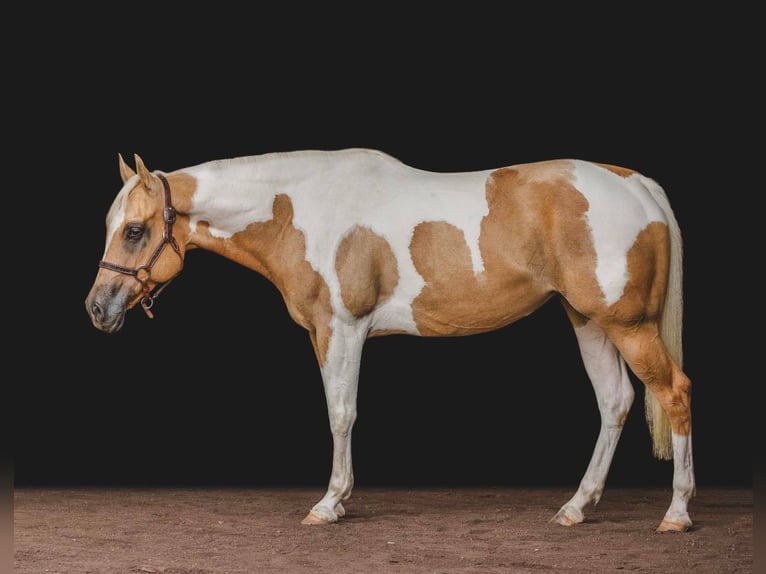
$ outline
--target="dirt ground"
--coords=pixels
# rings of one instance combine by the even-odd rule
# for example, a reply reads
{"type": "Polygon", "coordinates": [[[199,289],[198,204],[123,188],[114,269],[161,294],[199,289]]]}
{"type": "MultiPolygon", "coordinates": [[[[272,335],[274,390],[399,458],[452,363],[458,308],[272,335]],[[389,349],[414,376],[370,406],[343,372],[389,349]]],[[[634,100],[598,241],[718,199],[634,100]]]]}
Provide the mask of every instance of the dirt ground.
{"type": "Polygon", "coordinates": [[[548,521],[573,492],[567,489],[473,488],[357,488],[346,506],[347,516],[334,525],[306,526],[299,522],[324,492],[313,488],[42,488],[22,487],[14,491],[14,573],[202,574],[213,573],[443,573],[474,572],[532,573],[549,572],[586,573],[615,572],[720,574],[753,572],[753,491],[749,489],[699,489],[689,508],[695,526],[689,532],[659,534],[654,531],[669,503],[670,491],[658,489],[606,489],[600,503],[588,511],[584,523],[566,528],[548,521]]]}

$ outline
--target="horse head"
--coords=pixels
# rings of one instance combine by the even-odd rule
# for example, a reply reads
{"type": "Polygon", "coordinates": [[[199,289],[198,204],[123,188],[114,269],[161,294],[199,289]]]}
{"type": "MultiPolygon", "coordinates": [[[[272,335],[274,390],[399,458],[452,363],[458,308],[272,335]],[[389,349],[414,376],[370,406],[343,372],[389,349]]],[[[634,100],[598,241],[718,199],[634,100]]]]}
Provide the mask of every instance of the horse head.
{"type": "Polygon", "coordinates": [[[139,302],[149,317],[153,316],[150,310],[155,298],[168,282],[180,273],[183,267],[186,226],[178,225],[180,220],[172,201],[170,185],[166,177],[160,172],[153,173],[148,170],[139,156],[135,155],[136,171],[132,170],[119,154],[119,168],[123,186],[111,205],[106,218],[106,246],[95,281],[85,301],[87,311],[95,327],[107,333],[117,332],[124,323],[125,313],[139,302]]]}

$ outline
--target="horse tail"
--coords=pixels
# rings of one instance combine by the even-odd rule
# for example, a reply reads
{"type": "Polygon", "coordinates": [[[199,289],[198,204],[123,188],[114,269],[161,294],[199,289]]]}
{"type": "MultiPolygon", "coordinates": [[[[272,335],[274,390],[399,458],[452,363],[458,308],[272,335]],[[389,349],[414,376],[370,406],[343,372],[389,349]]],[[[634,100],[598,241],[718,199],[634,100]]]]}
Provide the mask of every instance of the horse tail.
{"type": "MultiPolygon", "coordinates": [[[[642,181],[666,216],[670,235],[670,253],[668,282],[665,302],[660,320],[660,335],[667,351],[680,370],[683,367],[682,330],[683,308],[683,249],[680,229],[665,192],[662,187],[653,180],[646,178],[642,181]]],[[[653,455],[660,460],[672,460],[673,452],[670,419],[654,394],[645,388],[645,413],[653,444],[653,455]]]]}

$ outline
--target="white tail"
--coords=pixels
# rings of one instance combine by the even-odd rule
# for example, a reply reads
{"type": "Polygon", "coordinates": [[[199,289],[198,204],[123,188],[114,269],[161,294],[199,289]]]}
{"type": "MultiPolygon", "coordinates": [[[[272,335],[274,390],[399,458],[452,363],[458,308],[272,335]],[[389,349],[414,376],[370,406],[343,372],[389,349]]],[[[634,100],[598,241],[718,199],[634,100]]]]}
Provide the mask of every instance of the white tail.
{"type": "MultiPolygon", "coordinates": [[[[679,369],[683,369],[682,330],[683,306],[683,249],[680,229],[666,194],[661,186],[649,178],[645,178],[644,183],[667,216],[670,233],[670,262],[667,293],[663,312],[660,323],[660,332],[664,345],[679,369]]],[[[653,443],[653,453],[656,458],[664,460],[672,459],[673,455],[671,426],[669,418],[654,394],[646,390],[645,391],[645,405],[646,417],[653,443]]]]}

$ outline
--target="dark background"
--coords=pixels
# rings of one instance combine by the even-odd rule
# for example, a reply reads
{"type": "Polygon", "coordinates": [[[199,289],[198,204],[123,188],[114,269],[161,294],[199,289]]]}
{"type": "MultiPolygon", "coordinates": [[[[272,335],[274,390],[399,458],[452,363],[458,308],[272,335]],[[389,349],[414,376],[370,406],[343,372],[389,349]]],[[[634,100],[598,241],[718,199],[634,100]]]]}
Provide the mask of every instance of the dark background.
{"type": "MultiPolygon", "coordinates": [[[[260,276],[218,256],[198,251],[188,254],[184,271],[157,300],[154,321],[132,309],[121,332],[108,336],[92,327],[83,305],[103,251],[106,213],[120,186],[117,156],[141,155],[149,169],[173,170],[214,159],[298,149],[378,148],[416,167],[438,171],[478,170],[543,159],[573,157],[627,166],[654,178],[667,190],[685,239],[685,369],[693,382],[694,451],[698,485],[751,485],[756,432],[752,403],[763,377],[750,351],[756,326],[758,290],[750,287],[756,227],[741,216],[754,213],[764,186],[748,176],[758,164],[743,141],[760,135],[760,119],[748,107],[753,94],[750,39],[741,22],[712,14],[631,14],[455,12],[423,15],[371,8],[368,15],[265,11],[220,17],[200,12],[193,21],[132,8],[118,16],[48,12],[38,34],[43,49],[18,64],[8,109],[15,187],[4,190],[19,200],[5,273],[12,362],[13,469],[16,484],[325,484],[330,474],[331,440],[320,376],[307,334],[291,320],[276,289],[260,276]]],[[[368,341],[363,358],[353,452],[357,485],[467,484],[577,485],[588,463],[599,427],[597,407],[568,321],[556,301],[500,332],[466,338],[434,339],[394,336],[368,341]]],[[[636,397],[606,485],[671,485],[672,463],[653,460],[643,412],[643,388],[636,384],[636,397]]]]}

